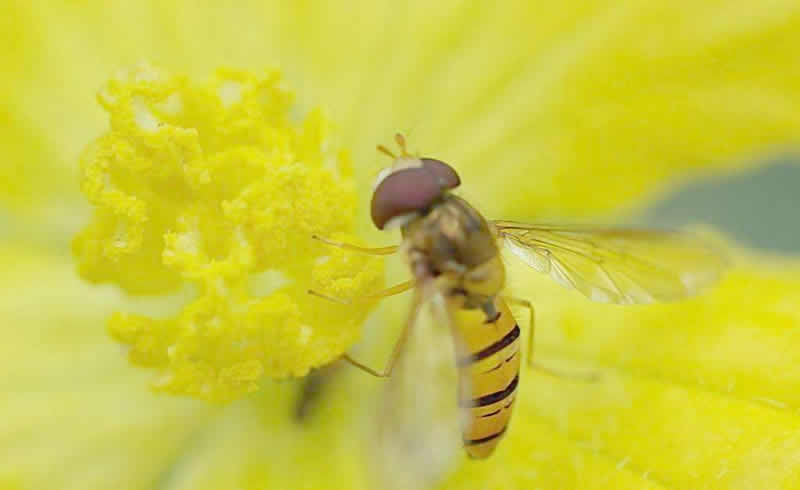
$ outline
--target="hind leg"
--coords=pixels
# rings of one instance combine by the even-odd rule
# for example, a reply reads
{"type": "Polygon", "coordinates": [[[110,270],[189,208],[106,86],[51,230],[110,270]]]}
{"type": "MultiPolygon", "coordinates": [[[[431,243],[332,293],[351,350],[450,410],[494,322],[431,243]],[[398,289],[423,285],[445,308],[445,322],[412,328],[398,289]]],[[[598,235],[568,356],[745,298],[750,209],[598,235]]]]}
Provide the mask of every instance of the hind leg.
{"type": "Polygon", "coordinates": [[[535,310],[531,302],[525,299],[508,296],[502,296],[503,299],[510,304],[516,305],[525,308],[529,311],[529,317],[528,328],[529,332],[526,363],[529,368],[534,368],[535,366],[533,355],[534,351],[535,323],[535,310]]]}

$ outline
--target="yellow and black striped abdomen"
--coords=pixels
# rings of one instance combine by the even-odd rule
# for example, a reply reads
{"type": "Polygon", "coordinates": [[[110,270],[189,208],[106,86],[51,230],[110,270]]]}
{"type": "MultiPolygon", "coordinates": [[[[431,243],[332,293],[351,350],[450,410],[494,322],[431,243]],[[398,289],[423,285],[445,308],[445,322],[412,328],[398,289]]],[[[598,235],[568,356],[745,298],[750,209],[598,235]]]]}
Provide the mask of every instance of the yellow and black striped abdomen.
{"type": "Polygon", "coordinates": [[[455,312],[456,326],[464,343],[466,352],[462,353],[458,360],[460,384],[460,404],[468,423],[462,432],[466,451],[472,458],[485,458],[491,454],[504,433],[509,422],[515,399],[520,367],[520,329],[505,302],[499,298],[495,298],[495,308],[501,314],[494,322],[488,323],[482,310],[459,310],[455,312]]]}

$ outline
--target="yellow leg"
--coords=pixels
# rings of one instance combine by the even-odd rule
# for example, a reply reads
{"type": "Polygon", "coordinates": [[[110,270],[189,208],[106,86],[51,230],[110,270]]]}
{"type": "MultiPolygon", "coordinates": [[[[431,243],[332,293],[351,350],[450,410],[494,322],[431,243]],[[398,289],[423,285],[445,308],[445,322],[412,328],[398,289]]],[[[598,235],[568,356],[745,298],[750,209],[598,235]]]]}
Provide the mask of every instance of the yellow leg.
{"type": "Polygon", "coordinates": [[[399,246],[380,247],[376,248],[363,247],[347,243],[336,241],[315,235],[312,235],[312,239],[317,240],[328,245],[354,251],[361,253],[375,255],[390,255],[396,252],[399,248],[399,246]]]}
{"type": "Polygon", "coordinates": [[[531,302],[527,300],[508,296],[503,296],[503,299],[509,303],[526,308],[529,312],[529,322],[528,326],[529,332],[527,355],[526,361],[529,368],[534,368],[535,365],[533,356],[534,350],[535,319],[535,311],[531,302]]]}
{"type": "Polygon", "coordinates": [[[540,364],[535,362],[533,355],[534,351],[535,311],[531,302],[527,300],[503,295],[503,299],[512,304],[526,308],[529,312],[529,333],[527,355],[527,367],[547,375],[556,377],[585,382],[594,382],[598,380],[600,376],[596,373],[569,373],[545,367],[540,364]]]}
{"type": "Polygon", "coordinates": [[[409,337],[410,333],[414,328],[422,307],[421,293],[417,292],[412,309],[400,336],[394,347],[388,362],[382,371],[375,370],[356,360],[345,353],[340,358],[351,365],[373,376],[383,378],[391,376],[395,365],[409,337]]]}
{"type": "Polygon", "coordinates": [[[332,297],[313,290],[308,290],[308,294],[341,304],[347,305],[356,302],[367,302],[402,293],[411,289],[417,284],[414,280],[410,280],[391,287],[374,293],[362,295],[358,297],[349,299],[332,297]]]}
{"type": "MultiPolygon", "coordinates": [[[[411,324],[408,324],[404,329],[398,342],[396,343],[391,356],[384,370],[379,372],[354,359],[347,354],[343,354],[340,359],[361,370],[376,377],[390,377],[396,360],[406,340],[411,324]]],[[[310,294],[331,301],[341,304],[350,304],[355,301],[367,301],[386,297],[404,292],[413,288],[417,284],[413,279],[378,292],[352,299],[344,299],[327,296],[312,290],[307,291],[310,294]]]]}
{"type": "Polygon", "coordinates": [[[386,365],[382,371],[378,371],[354,359],[347,354],[343,354],[340,359],[365,372],[376,377],[382,378],[391,377],[396,362],[408,338],[408,336],[414,325],[414,319],[416,319],[419,306],[417,306],[411,316],[409,321],[405,326],[400,337],[396,343],[389,359],[386,365]]]}

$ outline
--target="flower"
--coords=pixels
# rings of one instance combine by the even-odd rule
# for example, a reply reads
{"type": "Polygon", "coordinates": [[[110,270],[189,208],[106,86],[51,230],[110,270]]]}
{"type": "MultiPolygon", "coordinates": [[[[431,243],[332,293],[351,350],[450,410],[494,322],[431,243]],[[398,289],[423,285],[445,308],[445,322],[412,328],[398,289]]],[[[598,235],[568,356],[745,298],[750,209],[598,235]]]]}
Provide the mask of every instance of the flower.
{"type": "MultiPolygon", "coordinates": [[[[380,165],[373,148],[399,129],[416,149],[454,164],[462,175],[464,195],[491,217],[533,220],[554,215],[577,218],[633,210],[683,178],[744,168],[798,141],[796,62],[800,7],[787,0],[713,5],[696,2],[562,2],[556,5],[409,4],[366,2],[335,8],[315,2],[197,5],[186,2],[9,5],[0,32],[10,49],[0,61],[7,71],[0,147],[5,155],[0,196],[7,220],[1,252],[4,379],[0,484],[20,488],[369,488],[361,442],[380,382],[343,368],[331,379],[314,412],[303,424],[292,421],[298,384],[270,379],[301,375],[352,347],[371,305],[337,306],[304,295],[309,286],[347,297],[375,288],[381,263],[302,240],[313,232],[381,241],[365,227],[369,184],[380,165]],[[90,218],[76,184],[78,172],[94,212],[90,218]],[[83,282],[68,257],[67,245],[74,234],[76,263],[83,282]],[[90,103],[99,85],[101,108],[90,103]],[[135,68],[111,78],[121,65],[135,68]],[[163,69],[136,64],[145,58],[163,69]]],[[[593,304],[534,275],[511,275],[514,294],[529,295],[537,307],[537,356],[570,372],[599,372],[601,380],[592,384],[523,371],[519,404],[507,438],[488,462],[463,461],[443,485],[449,488],[797,488],[796,337],[800,284],[796,260],[737,250],[732,271],[713,292],[684,303],[627,309],[593,304]]],[[[391,300],[366,322],[362,356],[376,361],[404,302],[391,300]]]]}

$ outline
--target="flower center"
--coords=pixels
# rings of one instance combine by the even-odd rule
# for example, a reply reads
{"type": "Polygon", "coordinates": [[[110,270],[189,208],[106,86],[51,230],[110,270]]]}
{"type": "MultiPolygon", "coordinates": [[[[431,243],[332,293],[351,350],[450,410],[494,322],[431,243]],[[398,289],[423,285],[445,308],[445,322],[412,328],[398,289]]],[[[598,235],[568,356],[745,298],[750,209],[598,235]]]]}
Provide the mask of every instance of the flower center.
{"type": "Polygon", "coordinates": [[[298,376],[339,356],[355,341],[369,306],[339,306],[305,294],[310,286],[346,298],[374,290],[381,281],[382,269],[371,259],[325,248],[309,238],[314,234],[345,237],[351,231],[356,199],[348,153],[330,148],[327,120],[315,110],[298,122],[292,111],[293,95],[283,85],[278,71],[259,77],[247,72],[222,69],[207,83],[199,83],[142,65],[110,79],[97,98],[110,117],[110,129],[87,147],[81,158],[83,192],[95,208],[93,220],[74,238],[73,249],[81,276],[90,282],[115,284],[131,295],[163,295],[188,288],[197,293],[176,315],[157,318],[133,312],[115,313],[108,323],[112,337],[127,346],[131,363],[159,370],[155,389],[217,401],[227,401],[257,389],[263,377],[298,376]]]}

